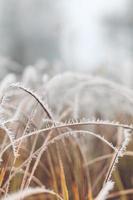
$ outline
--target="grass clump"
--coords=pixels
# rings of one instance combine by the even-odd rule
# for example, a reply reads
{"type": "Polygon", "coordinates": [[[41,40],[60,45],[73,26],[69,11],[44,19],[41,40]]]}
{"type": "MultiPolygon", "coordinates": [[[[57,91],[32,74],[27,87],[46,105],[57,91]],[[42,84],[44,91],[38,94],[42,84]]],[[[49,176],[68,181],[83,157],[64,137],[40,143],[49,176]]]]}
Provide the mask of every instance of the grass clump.
{"type": "MultiPolygon", "coordinates": [[[[130,200],[132,195],[132,178],[130,175],[126,181],[124,174],[128,170],[130,171],[132,164],[131,160],[133,155],[131,134],[133,130],[132,123],[132,112],[133,96],[132,91],[109,81],[100,78],[69,73],[58,75],[47,81],[43,82],[44,75],[38,80],[35,72],[32,78],[28,75],[28,69],[21,78],[24,82],[21,84],[11,84],[12,80],[6,81],[6,77],[2,83],[1,94],[1,103],[0,148],[0,196],[2,200],[19,199],[40,199],[53,200],[57,199],[72,200],[96,200],[113,199],[130,200]],[[28,84],[30,85],[35,92],[27,88],[28,84]],[[107,99],[107,94],[112,98],[107,99]]],[[[14,78],[17,82],[18,77],[14,78]]],[[[33,69],[31,68],[31,74],[33,69]]]]}

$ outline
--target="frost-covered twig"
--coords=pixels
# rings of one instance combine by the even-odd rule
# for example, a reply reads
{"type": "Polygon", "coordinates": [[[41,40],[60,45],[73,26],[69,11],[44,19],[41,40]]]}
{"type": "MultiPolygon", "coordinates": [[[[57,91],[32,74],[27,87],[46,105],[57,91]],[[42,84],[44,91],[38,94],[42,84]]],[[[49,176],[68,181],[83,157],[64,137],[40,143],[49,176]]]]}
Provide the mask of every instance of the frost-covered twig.
{"type": "Polygon", "coordinates": [[[107,197],[109,193],[113,188],[114,186],[114,182],[110,181],[108,181],[103,187],[99,193],[95,200],[106,200],[107,197]]]}

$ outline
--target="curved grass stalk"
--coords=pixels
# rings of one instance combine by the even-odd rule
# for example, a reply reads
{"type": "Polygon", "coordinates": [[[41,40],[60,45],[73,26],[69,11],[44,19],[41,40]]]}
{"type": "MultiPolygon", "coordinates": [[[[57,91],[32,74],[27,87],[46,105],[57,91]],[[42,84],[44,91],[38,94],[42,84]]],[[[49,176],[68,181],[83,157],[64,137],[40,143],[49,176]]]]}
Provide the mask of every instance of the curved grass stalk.
{"type": "Polygon", "coordinates": [[[86,136],[86,134],[89,134],[99,139],[103,142],[105,143],[115,151],[116,151],[116,148],[111,144],[103,138],[100,136],[94,133],[93,132],[80,130],[76,131],[72,130],[71,132],[69,131],[57,136],[53,139],[46,143],[45,141],[44,143],[40,149],[40,151],[37,157],[36,163],[35,163],[31,173],[31,177],[28,180],[27,186],[29,186],[31,180],[33,175],[34,174],[38,164],[40,160],[42,155],[47,149],[49,145],[51,145],[57,141],[61,140],[61,139],[65,138],[79,134],[86,136]]]}
{"type": "MultiPolygon", "coordinates": [[[[62,140],[60,139],[66,138],[72,136],[76,136],[77,134],[81,134],[82,136],[86,136],[86,134],[89,134],[99,139],[103,142],[105,143],[116,152],[118,150],[115,147],[103,138],[100,136],[94,133],[93,132],[80,130],[76,131],[72,130],[71,132],[69,131],[57,136],[48,142],[48,139],[46,143],[46,140],[45,142],[37,151],[33,153],[31,157],[28,159],[27,160],[24,165],[22,164],[23,166],[27,164],[27,162],[31,161],[32,158],[36,156],[37,158],[37,159],[32,170],[31,175],[28,180],[27,185],[26,183],[27,187],[29,185],[33,175],[34,174],[38,164],[42,155],[47,149],[48,147],[57,141],[62,140]]],[[[8,183],[4,184],[4,188],[5,186],[5,185],[8,183]]],[[[19,137],[18,141],[20,139],[19,137]]]]}
{"type": "MultiPolygon", "coordinates": [[[[76,122],[64,124],[60,124],[59,122],[54,123],[54,126],[49,127],[35,131],[32,132],[27,135],[24,136],[20,138],[15,140],[15,143],[28,137],[38,134],[40,134],[53,130],[65,128],[70,128],[82,126],[97,125],[102,125],[116,127],[116,128],[120,127],[128,130],[129,131],[133,131],[133,126],[131,125],[121,124],[117,122],[113,122],[100,120],[95,121],[93,120],[94,121],[90,121],[76,122]],[[56,123],[56,127],[55,125],[56,123]]],[[[0,158],[1,158],[5,151],[11,147],[11,144],[8,144],[0,154],[0,158]]]]}
{"type": "MultiPolygon", "coordinates": [[[[23,135],[25,136],[19,138],[14,141],[14,143],[16,143],[22,140],[26,139],[31,136],[38,134],[41,134],[48,131],[53,130],[59,128],[57,129],[67,127],[67,125],[62,126],[64,125],[60,126],[52,127],[44,129],[37,131],[32,132],[27,135],[23,135]]],[[[99,135],[94,133],[90,131],[79,130],[74,132],[84,132],[85,134],[88,133],[100,139],[110,146],[112,149],[116,150],[116,148],[104,138],[99,135]]],[[[11,146],[11,144],[8,144],[2,152],[1,151],[0,157],[2,157],[2,156],[11,146]]],[[[70,130],[69,133],[68,131],[65,135],[61,134],[63,135],[62,137],[71,135],[70,131],[71,132],[70,130]]],[[[62,136],[60,135],[58,136],[56,136],[60,138],[62,136]]],[[[68,127],[71,127],[71,125],[69,126],[68,124],[68,127]]]]}
{"type": "Polygon", "coordinates": [[[17,84],[13,84],[8,87],[12,87],[20,89],[24,91],[33,97],[41,106],[44,111],[47,115],[49,119],[53,119],[53,118],[50,112],[46,106],[45,104],[44,106],[44,103],[39,96],[40,95],[35,94],[34,92],[29,89],[26,88],[19,83],[15,83],[17,84]]]}
{"type": "MultiPolygon", "coordinates": [[[[102,125],[116,127],[116,128],[119,127],[126,129],[129,131],[133,131],[133,126],[131,125],[129,125],[121,124],[117,122],[112,122],[108,121],[96,120],[98,121],[93,121],[77,122],[65,123],[64,125],[62,122],[62,124],[58,122],[55,122],[53,126],[46,128],[35,131],[32,132],[28,134],[28,137],[30,137],[30,136],[38,134],[44,133],[48,131],[59,129],[66,128],[73,128],[81,126],[100,125],[98,126],[102,125]]],[[[22,138],[19,139],[24,139],[24,137],[27,137],[27,136],[25,136],[22,138]]]]}

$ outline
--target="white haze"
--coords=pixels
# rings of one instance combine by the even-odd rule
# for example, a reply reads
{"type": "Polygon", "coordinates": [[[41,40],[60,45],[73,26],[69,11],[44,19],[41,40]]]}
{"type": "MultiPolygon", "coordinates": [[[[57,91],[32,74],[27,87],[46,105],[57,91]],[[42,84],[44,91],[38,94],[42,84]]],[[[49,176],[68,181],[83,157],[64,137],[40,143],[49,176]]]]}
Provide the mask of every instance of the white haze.
{"type": "Polygon", "coordinates": [[[118,13],[123,11],[126,0],[113,0],[109,1],[105,0],[58,0],[54,1],[50,0],[24,0],[20,1],[16,0],[0,0],[0,56],[7,56],[23,65],[33,64],[41,58],[45,58],[49,60],[62,60],[67,68],[71,69],[76,68],[85,70],[94,69],[95,67],[104,63],[111,57],[107,47],[103,32],[102,21],[103,17],[110,13],[118,13]]]}
{"type": "Polygon", "coordinates": [[[70,0],[72,1],[65,0],[63,6],[64,6],[63,11],[65,13],[64,20],[65,18],[64,28],[62,33],[61,50],[63,57],[68,66],[75,66],[79,68],[94,68],[94,66],[105,63],[109,56],[106,47],[106,42],[104,36],[102,24],[102,20],[104,16],[108,14],[119,13],[123,11],[125,3],[125,0],[113,0],[109,1],[105,0],[70,0]]]}

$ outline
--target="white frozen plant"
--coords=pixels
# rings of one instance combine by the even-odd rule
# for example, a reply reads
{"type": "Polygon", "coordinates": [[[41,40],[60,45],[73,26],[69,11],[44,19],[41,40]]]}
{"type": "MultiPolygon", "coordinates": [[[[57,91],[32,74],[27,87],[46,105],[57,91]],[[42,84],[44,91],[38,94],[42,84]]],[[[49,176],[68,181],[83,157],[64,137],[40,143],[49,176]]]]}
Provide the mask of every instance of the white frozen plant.
{"type": "Polygon", "coordinates": [[[16,78],[15,74],[7,74],[4,79],[1,80],[0,85],[0,98],[3,94],[5,89],[11,84],[16,82],[16,78]]]}
{"type": "Polygon", "coordinates": [[[109,193],[113,188],[114,186],[114,182],[110,181],[108,181],[103,187],[99,193],[95,200],[106,200],[109,193]]]}
{"type": "Polygon", "coordinates": [[[108,118],[112,120],[113,119],[116,112],[120,112],[127,113],[132,116],[133,114],[132,110],[133,102],[133,94],[132,90],[120,85],[102,78],[89,75],[79,74],[80,73],[65,72],[67,73],[60,74],[55,76],[45,84],[46,95],[50,106],[52,109],[56,110],[56,114],[58,114],[62,112],[64,107],[75,108],[76,108],[76,104],[78,104],[78,109],[79,117],[86,117],[86,118],[94,116],[95,112],[99,112],[105,120],[106,119],[108,118]],[[84,114],[84,116],[81,115],[82,111],[84,114]]]}
{"type": "MultiPolygon", "coordinates": [[[[44,137],[44,143],[36,150],[31,151],[27,161],[21,164],[26,168],[24,179],[23,186],[16,194],[10,194],[1,200],[17,199],[21,197],[25,197],[39,193],[48,193],[55,196],[60,199],[63,199],[55,193],[44,188],[26,188],[26,190],[20,190],[24,188],[24,182],[26,183],[26,187],[29,187],[36,170],[44,152],[55,143],[72,137],[73,141],[77,143],[82,148],[83,156],[88,159],[92,157],[91,148],[95,148],[95,138],[99,140],[111,150],[111,156],[114,155],[106,172],[106,176],[102,183],[103,187],[96,198],[96,200],[102,200],[106,199],[109,193],[113,188],[114,183],[111,181],[111,177],[119,158],[122,157],[130,140],[131,132],[133,129],[133,125],[125,125],[121,123],[109,120],[117,114],[125,113],[123,114],[132,116],[133,94],[132,90],[126,88],[120,85],[99,77],[93,77],[95,76],[69,72],[53,76],[52,74],[48,74],[49,77],[43,73],[37,74],[37,71],[34,66],[30,66],[25,69],[23,75],[16,76],[12,75],[7,76],[3,82],[1,82],[1,95],[3,92],[1,107],[1,111],[5,111],[6,120],[4,122],[1,118],[2,123],[1,128],[8,134],[6,134],[9,138],[9,143],[5,143],[2,147],[0,154],[1,162],[4,161],[4,154],[12,147],[15,159],[17,158],[18,154],[19,144],[24,143],[30,138],[34,138],[43,135],[44,137]],[[115,130],[116,134],[113,138],[109,137],[104,131],[104,127],[108,127],[107,134],[110,130],[115,130]],[[36,158],[30,175],[26,182],[25,182],[30,165],[33,158],[36,158]],[[116,138],[117,133],[120,134],[120,142],[118,145],[116,138]],[[18,83],[11,84],[15,79],[23,82],[22,84],[18,83]],[[51,133],[50,138],[46,138],[46,144],[45,141],[45,137],[47,133],[51,133]],[[98,121],[97,113],[101,115],[98,121]],[[15,137],[17,133],[20,133],[19,137],[15,137]],[[16,125],[22,127],[16,129],[16,125]],[[103,136],[101,134],[101,130],[103,130],[103,136]],[[32,91],[36,88],[37,92],[32,91]],[[84,141],[82,144],[81,136],[84,141]],[[92,139],[94,142],[91,146],[92,139]],[[10,114],[6,114],[9,110],[10,114]],[[108,116],[108,120],[104,120],[108,116]],[[99,127],[96,131],[95,127],[99,127]],[[116,130],[120,129],[119,133],[116,130]],[[87,150],[86,145],[89,147],[87,150]],[[28,88],[30,85],[31,89],[28,88]],[[73,118],[78,118],[74,120],[73,118]],[[84,151],[86,147],[86,152],[84,151]]],[[[12,177],[12,173],[11,172],[9,178],[6,183],[6,184],[10,186],[12,177]]],[[[19,171],[21,167],[14,168],[19,171]]],[[[85,161],[84,166],[88,167],[85,161]]],[[[43,72],[43,67],[39,70],[43,72]]]]}
{"type": "Polygon", "coordinates": [[[23,199],[27,197],[33,196],[39,194],[49,194],[53,196],[54,196],[60,200],[63,200],[62,197],[61,197],[53,191],[52,190],[44,189],[46,188],[41,188],[37,187],[39,188],[27,188],[21,191],[19,191],[15,193],[11,194],[8,196],[4,198],[1,199],[4,200],[18,200],[23,199]]]}
{"type": "Polygon", "coordinates": [[[37,85],[38,81],[39,78],[37,73],[38,73],[36,69],[34,68],[36,67],[31,66],[27,66],[29,67],[25,67],[27,68],[25,69],[22,77],[22,81],[26,87],[33,87],[34,89],[35,85],[37,85]]]}

